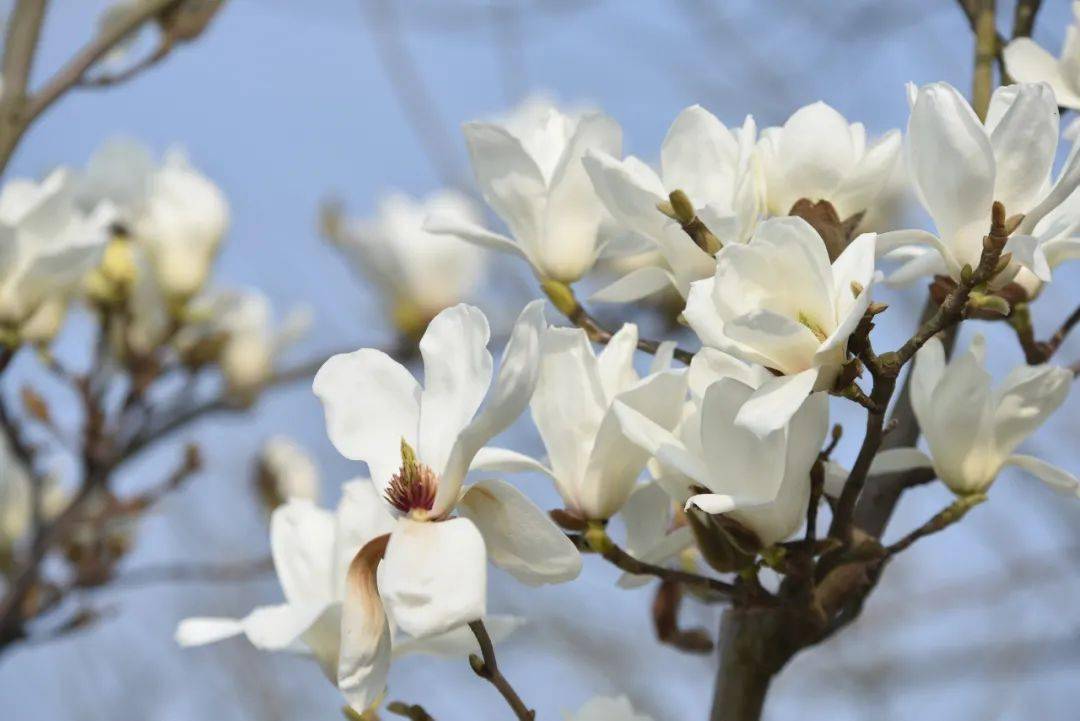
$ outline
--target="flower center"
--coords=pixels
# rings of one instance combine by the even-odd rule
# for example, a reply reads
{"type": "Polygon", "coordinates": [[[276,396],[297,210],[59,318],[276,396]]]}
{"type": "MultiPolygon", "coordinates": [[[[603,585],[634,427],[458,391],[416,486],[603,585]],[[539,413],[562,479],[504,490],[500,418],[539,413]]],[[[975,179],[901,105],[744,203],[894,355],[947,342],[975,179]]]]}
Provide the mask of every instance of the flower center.
{"type": "Polygon", "coordinates": [[[420,517],[426,517],[434,505],[438,484],[438,477],[431,468],[419,462],[413,450],[403,438],[401,442],[402,466],[392,478],[384,493],[386,499],[395,509],[420,517]]]}
{"type": "Polygon", "coordinates": [[[799,312],[798,317],[798,322],[808,328],[812,333],[820,342],[824,342],[827,338],[827,335],[819,324],[810,319],[808,315],[802,312],[799,312]]]}

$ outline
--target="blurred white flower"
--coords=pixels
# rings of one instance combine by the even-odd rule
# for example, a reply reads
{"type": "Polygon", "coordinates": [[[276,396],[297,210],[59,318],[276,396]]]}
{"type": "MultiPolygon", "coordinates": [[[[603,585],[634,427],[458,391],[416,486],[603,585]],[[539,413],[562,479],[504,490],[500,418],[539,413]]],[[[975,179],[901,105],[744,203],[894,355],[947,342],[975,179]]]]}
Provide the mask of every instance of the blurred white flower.
{"type": "Polygon", "coordinates": [[[568,510],[586,520],[608,519],[617,513],[629,497],[649,457],[621,433],[613,408],[615,402],[627,404],[666,429],[673,428],[679,419],[686,390],[685,372],[662,369],[641,379],[632,365],[638,339],[638,328],[626,323],[597,356],[585,332],[578,328],[548,328],[543,336],[539,379],[531,401],[532,416],[548,453],[550,468],[530,458],[500,449],[487,449],[482,457],[499,471],[534,470],[551,476],[568,510]]]}
{"type": "Polygon", "coordinates": [[[39,183],[23,179],[9,180],[0,191],[0,323],[14,327],[24,323],[48,298],[70,295],[86,274],[99,262],[109,234],[108,227],[114,216],[114,209],[109,202],[97,202],[86,214],[76,205],[70,173],[60,168],[39,183]]]}
{"type": "Polygon", "coordinates": [[[382,602],[398,626],[420,639],[484,617],[486,606],[486,558],[528,584],[563,582],[575,578],[582,564],[577,549],[540,509],[517,489],[501,481],[482,481],[464,488],[463,482],[485,442],[511,424],[524,410],[536,384],[540,339],[544,324],[542,300],[525,307],[513,329],[494,383],[492,357],[486,348],[490,333],[486,317],[476,308],[461,304],[443,311],[432,320],[418,346],[426,369],[423,388],[406,368],[381,351],[368,348],[330,358],[317,373],[312,387],[324,405],[328,433],[336,448],[349,459],[365,461],[378,492],[399,517],[371,553],[368,600],[355,619],[357,679],[379,665],[385,638],[382,602]],[[373,571],[378,563],[377,595],[373,571]]]}
{"type": "Polygon", "coordinates": [[[681,228],[657,208],[674,189],[686,192],[698,216],[722,244],[747,242],[764,208],[764,185],[754,148],[757,130],[749,115],[740,129],[730,130],[708,111],[696,105],[683,110],[671,126],[661,148],[661,170],[659,174],[633,155],[621,160],[597,149],[587,152],[583,162],[596,191],[609,212],[624,230],[646,237],[660,250],[670,270],[654,266],[638,269],[592,297],[598,300],[629,302],[674,285],[685,298],[691,281],[711,276],[715,266],[712,255],[697,245],[681,228]]]}
{"type": "Polygon", "coordinates": [[[91,158],[79,181],[79,193],[84,202],[92,202],[102,198],[110,199],[119,209],[126,229],[149,253],[151,267],[164,294],[170,301],[187,301],[204,286],[229,222],[229,208],[224,196],[215,184],[191,166],[184,154],[178,150],[169,150],[160,166],[145,146],[133,140],[115,139],[104,144],[91,158]]]}
{"type": "Polygon", "coordinates": [[[768,209],[772,215],[786,216],[798,200],[829,201],[842,221],[869,208],[887,182],[900,151],[900,132],[893,129],[868,146],[865,127],[860,123],[848,123],[842,115],[825,103],[818,102],[800,108],[780,127],[765,128],[757,145],[764,170],[768,209]]]}
{"type": "Polygon", "coordinates": [[[261,388],[272,376],[280,356],[307,332],[311,322],[309,310],[302,308],[292,309],[279,324],[275,324],[270,300],[257,289],[218,291],[207,298],[205,311],[194,310],[196,316],[203,312],[211,313],[213,327],[226,336],[218,361],[227,384],[232,391],[241,394],[249,394],[261,388]]]}
{"type": "Polygon", "coordinates": [[[263,444],[259,457],[261,476],[269,482],[273,495],[283,500],[294,498],[317,501],[320,493],[319,469],[311,455],[295,441],[287,436],[279,435],[270,438],[263,444]]]}
{"type": "Polygon", "coordinates": [[[1043,423],[1064,401],[1073,382],[1073,375],[1069,370],[1048,365],[1020,366],[1009,373],[998,388],[993,388],[993,379],[984,367],[985,341],[979,334],[973,340],[968,350],[946,363],[943,345],[935,337],[918,351],[911,377],[911,399],[914,412],[930,450],[929,457],[914,449],[905,449],[906,455],[890,470],[931,465],[942,482],[959,495],[985,492],[1005,465],[1014,465],[1042,480],[1059,492],[1076,495],[1080,481],[1068,472],[1031,456],[1014,453],[1015,449],[1043,423]]]}
{"type": "Polygon", "coordinates": [[[676,472],[666,479],[665,490],[677,500],[711,514],[726,513],[755,533],[765,547],[786,539],[800,527],[805,517],[810,494],[809,473],[828,432],[828,395],[818,392],[801,398],[790,421],[762,437],[736,423],[741,407],[772,377],[763,367],[746,364],[722,352],[707,348],[696,354],[691,366],[691,394],[695,401],[694,412],[683,421],[677,436],[628,406],[617,402],[615,409],[624,433],[659,462],[676,472]],[[691,486],[703,486],[709,493],[695,493],[691,486]]]}
{"type": "Polygon", "coordinates": [[[938,235],[920,230],[899,230],[879,235],[878,254],[901,248],[906,263],[889,280],[899,284],[927,274],[946,274],[959,281],[963,266],[978,267],[983,249],[983,238],[989,232],[992,203],[1001,202],[1009,215],[1025,214],[1004,249],[1013,256],[1009,268],[995,277],[995,284],[1007,283],[1024,266],[1043,282],[1051,276],[1042,243],[1048,230],[1041,222],[1070,196],[1080,182],[1080,156],[1071,152],[1063,171],[1052,185],[1050,177],[1058,142],[1058,112],[1052,90],[1044,83],[1011,85],[997,89],[992,96],[985,124],[980,122],[965,98],[953,87],[943,82],[916,88],[908,86],[912,105],[905,148],[909,171],[920,201],[934,221],[938,235]]]}
{"type": "Polygon", "coordinates": [[[354,270],[375,284],[387,303],[398,327],[407,332],[415,330],[418,334],[437,313],[468,298],[477,287],[483,276],[487,257],[482,249],[452,236],[427,232],[422,228],[429,215],[474,225],[482,221],[476,207],[465,195],[445,189],[418,201],[402,194],[393,194],[380,199],[374,217],[351,221],[332,238],[335,244],[347,258],[354,270]]]}
{"type": "Polygon", "coordinates": [[[574,714],[564,713],[564,721],[653,721],[650,716],[637,713],[626,696],[610,697],[597,696],[587,702],[574,714]]]}
{"type": "Polygon", "coordinates": [[[859,235],[831,265],[821,236],[806,222],[797,216],[763,220],[748,244],[727,245],[718,252],[715,277],[693,283],[683,316],[705,346],[720,349],[745,361],[767,367],[780,375],[762,382],[739,415],[739,423],[763,436],[783,426],[812,390],[829,390],[846,358],[847,341],[868,307],[874,274],[875,233],[859,235]]]}
{"type": "MultiPolygon", "coordinates": [[[[32,480],[25,467],[13,456],[7,441],[0,438],[0,556],[14,544],[24,537],[31,527],[32,515],[32,480]]],[[[45,521],[54,517],[65,507],[68,496],[52,476],[42,478],[41,511],[45,521]]]]}
{"type": "MultiPolygon", "coordinates": [[[[176,628],[176,641],[182,646],[202,645],[242,634],[259,650],[297,652],[314,657],[331,683],[336,684],[350,704],[361,712],[374,703],[384,689],[391,659],[412,653],[433,653],[439,655],[464,655],[478,651],[475,639],[468,629],[457,628],[422,640],[395,636],[392,620],[382,616],[385,634],[380,637],[380,652],[376,668],[357,667],[357,644],[364,642],[354,634],[356,618],[365,616],[367,604],[378,603],[377,596],[371,598],[361,551],[369,542],[392,529],[394,522],[368,478],[346,482],[336,513],[321,509],[306,499],[293,499],[276,509],[271,517],[270,542],[274,566],[286,601],[279,605],[258,607],[242,619],[218,618],[188,618],[176,628]]],[[[493,638],[502,639],[520,625],[520,620],[512,617],[493,617],[486,620],[493,638]]]]}
{"type": "Polygon", "coordinates": [[[602,247],[598,231],[605,212],[580,161],[587,150],[596,149],[617,157],[621,152],[621,128],[610,118],[596,111],[570,116],[543,100],[533,98],[517,108],[511,116],[500,122],[469,122],[463,128],[477,182],[485,200],[509,228],[510,238],[459,218],[432,216],[425,227],[430,232],[451,234],[485,247],[511,252],[526,259],[541,278],[570,283],[579,279],[591,269],[602,247]]]}
{"type": "Polygon", "coordinates": [[[1074,2],[1072,6],[1074,18],[1073,23],[1067,27],[1060,57],[1055,59],[1050,53],[1028,37],[1017,38],[1009,42],[1003,52],[1006,70],[1016,81],[1024,83],[1045,82],[1053,89],[1057,104],[1075,110],[1080,110],[1080,2],[1074,2]]]}

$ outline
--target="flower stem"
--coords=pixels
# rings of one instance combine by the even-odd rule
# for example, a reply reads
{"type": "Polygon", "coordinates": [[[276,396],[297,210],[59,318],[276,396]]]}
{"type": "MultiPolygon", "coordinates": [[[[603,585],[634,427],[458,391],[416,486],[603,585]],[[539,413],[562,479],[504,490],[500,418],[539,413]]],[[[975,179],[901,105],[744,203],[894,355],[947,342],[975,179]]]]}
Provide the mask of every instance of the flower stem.
{"type": "Polygon", "coordinates": [[[469,624],[470,628],[475,636],[480,647],[482,658],[474,654],[469,657],[470,665],[477,675],[489,681],[500,693],[520,721],[533,721],[535,717],[535,711],[529,709],[525,704],[509,682],[499,670],[492,641],[482,621],[478,620],[469,624]]]}

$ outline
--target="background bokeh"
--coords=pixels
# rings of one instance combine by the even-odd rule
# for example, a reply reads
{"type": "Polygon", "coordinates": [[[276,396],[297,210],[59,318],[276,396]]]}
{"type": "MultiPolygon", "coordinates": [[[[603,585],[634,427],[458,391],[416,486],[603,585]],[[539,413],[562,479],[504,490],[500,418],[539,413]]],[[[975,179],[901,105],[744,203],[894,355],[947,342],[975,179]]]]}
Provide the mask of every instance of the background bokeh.
{"type": "MultiPolygon", "coordinates": [[[[780,123],[798,106],[821,99],[878,133],[906,123],[905,82],[949,81],[966,90],[970,84],[972,41],[965,17],[951,0],[860,1],[552,0],[231,0],[204,36],[127,85],[73,93],[33,126],[11,164],[11,175],[39,176],[58,164],[81,165],[102,141],[117,134],[136,136],[160,150],[176,143],[186,148],[194,164],[225,189],[233,221],[218,267],[217,283],[261,287],[280,309],[308,302],[317,321],[296,356],[390,342],[393,335],[376,299],[317,235],[319,202],[337,196],[352,215],[363,215],[390,188],[421,195],[447,184],[469,185],[470,175],[457,128],[462,121],[499,112],[533,92],[601,107],[623,124],[626,151],[654,159],[667,126],[682,107],[700,102],[730,125],[752,112],[761,127],[780,123]]],[[[899,719],[1074,719],[1080,686],[1080,504],[1062,500],[1035,481],[1009,470],[994,488],[992,498],[959,527],[921,543],[892,566],[861,620],[824,647],[804,652],[778,677],[766,718],[899,719]]],[[[342,700],[310,661],[256,652],[243,639],[185,651],[171,641],[176,621],[189,615],[236,615],[280,597],[272,576],[241,584],[176,583],[98,591],[92,601],[111,613],[86,632],[10,652],[0,659],[0,717],[9,720],[335,719],[342,700]]],[[[654,641],[648,615],[651,591],[615,589],[613,570],[588,557],[581,578],[568,586],[531,590],[495,570],[490,582],[491,610],[527,615],[531,623],[499,648],[500,665],[542,719],[558,718],[596,693],[624,693],[658,721],[705,718],[716,660],[681,654],[654,641]]],[[[129,568],[176,560],[232,561],[266,555],[266,520],[250,489],[250,457],[267,435],[288,432],[317,455],[323,474],[325,504],[335,503],[341,483],[364,470],[338,456],[325,437],[320,407],[305,383],[269,394],[252,415],[208,420],[187,434],[205,450],[206,470],[145,523],[129,568]]],[[[391,672],[390,697],[423,704],[440,721],[507,717],[502,700],[461,661],[408,658],[391,672]]],[[[103,2],[57,0],[48,15],[35,76],[45,77],[91,34],[103,2]]],[[[493,257],[491,281],[476,300],[503,329],[537,290],[525,269],[493,257]]],[[[1075,395],[1025,450],[1077,472],[1080,401],[1075,395]]],[[[1064,267],[1035,309],[1038,328],[1053,328],[1076,303],[1080,267],[1064,267]]],[[[886,345],[910,329],[924,291],[879,294],[892,305],[880,332],[886,345]]],[[[917,524],[948,502],[944,489],[932,486],[907,494],[891,532],[917,524]]],[[[1056,53],[1069,18],[1069,2],[1046,0],[1033,36],[1056,53]]],[[[999,376],[1023,358],[1005,329],[985,325],[999,376]]],[[[834,401],[836,419],[851,427],[838,457],[850,463],[861,426],[860,414],[834,401]]],[[[127,474],[163,473],[181,450],[179,443],[161,449],[127,474]]],[[[526,420],[511,430],[501,444],[536,453],[540,442],[526,420]]],[[[556,497],[542,479],[524,476],[520,485],[550,508],[556,497]]],[[[685,620],[715,629],[720,610],[689,605],[685,620]]],[[[1058,355],[1066,363],[1080,358],[1080,337],[1074,336],[1058,355]]],[[[607,320],[623,319],[617,307],[600,312],[607,320]]],[[[925,222],[913,208],[907,220],[925,222]]]]}

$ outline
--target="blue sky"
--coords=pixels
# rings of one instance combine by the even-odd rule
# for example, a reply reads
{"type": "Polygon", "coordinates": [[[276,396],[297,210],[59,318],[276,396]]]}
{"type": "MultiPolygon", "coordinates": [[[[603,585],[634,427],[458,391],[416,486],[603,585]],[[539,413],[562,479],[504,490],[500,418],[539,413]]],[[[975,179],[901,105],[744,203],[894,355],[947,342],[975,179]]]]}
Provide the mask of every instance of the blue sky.
{"type": "MultiPolygon", "coordinates": [[[[116,134],[136,136],[161,151],[176,143],[227,193],[233,220],[216,283],[262,287],[282,310],[300,301],[313,306],[317,324],[297,356],[385,341],[389,336],[376,302],[317,236],[318,203],[333,194],[361,215],[389,188],[423,195],[445,182],[401,105],[401,95],[419,96],[375,40],[373,14],[358,0],[231,0],[205,36],[122,88],[75,92],[49,111],[26,137],[11,165],[12,174],[39,176],[58,164],[81,165],[100,142],[116,134]]],[[[481,2],[402,2],[392,43],[404,43],[426,90],[423,137],[448,158],[445,175],[469,179],[457,126],[470,119],[495,113],[532,91],[544,91],[563,101],[597,104],[623,124],[626,150],[651,159],[672,118],[687,104],[702,103],[730,125],[753,113],[760,127],[778,123],[802,104],[823,99],[876,134],[907,122],[904,83],[946,80],[968,88],[973,43],[955,2],[914,0],[904,3],[669,0],[493,3],[523,12],[494,11],[481,2]]],[[[891,571],[878,616],[872,602],[865,620],[830,647],[801,655],[781,678],[768,712],[777,719],[793,714],[896,718],[1072,718],[1080,647],[1075,575],[1000,602],[979,597],[954,612],[934,612],[933,588],[999,568],[1002,557],[1026,548],[1076,548],[1079,514],[1028,479],[1008,477],[966,526],[921,546],[891,571]],[[1027,656],[968,651],[977,642],[1009,644],[1017,638],[1036,641],[1027,656]],[[959,649],[955,666],[926,680],[907,672],[959,649]],[[888,610],[916,591],[929,593],[926,607],[906,615],[888,610]]],[[[238,614],[279,597],[273,581],[242,586],[186,586],[100,595],[118,615],[81,636],[12,654],[1,662],[0,700],[13,719],[331,719],[339,697],[311,665],[295,658],[262,656],[240,642],[194,651],[177,650],[170,639],[174,622],[188,614],[238,614]]],[[[506,671],[546,719],[577,706],[593,693],[626,693],[658,720],[702,718],[708,705],[714,661],[683,656],[653,642],[647,619],[649,592],[617,592],[611,571],[589,559],[581,579],[567,587],[525,592],[503,574],[492,574],[492,609],[528,614],[534,622],[499,653],[506,671]]],[[[362,470],[338,456],[325,439],[320,410],[306,386],[269,397],[253,416],[210,422],[191,432],[208,455],[208,471],[146,523],[135,563],[181,558],[241,559],[265,553],[265,522],[247,490],[249,455],[270,432],[290,432],[318,455],[331,503],[340,483],[362,470]]],[[[465,662],[409,660],[391,678],[392,697],[425,704],[440,721],[506,715],[492,689],[472,677],[465,662]]],[[[44,79],[88,37],[101,2],[53,2],[35,75],[44,79]]],[[[1076,399],[1029,449],[1076,471],[1076,399]]],[[[493,315],[506,321],[534,291],[522,270],[498,260],[509,278],[486,296],[493,315]],[[513,302],[490,302],[504,292],[513,302]]],[[[1063,272],[1035,314],[1044,329],[1063,314],[1080,278],[1075,269],[1063,272]]],[[[1056,52],[1068,18],[1068,2],[1047,0],[1035,37],[1056,52]]],[[[896,339],[921,301],[913,291],[885,296],[895,306],[881,333],[896,339]]],[[[923,489],[902,507],[898,524],[918,522],[947,500],[941,489],[923,489]]],[[[123,479],[133,487],[169,469],[179,445],[155,454],[123,479]]],[[[536,434],[523,423],[509,436],[517,448],[537,450],[536,434]]],[[[538,479],[527,479],[532,496],[551,504],[555,497],[538,479]]],[[[1020,361],[1018,351],[1004,342],[996,371],[1020,361]]],[[[689,616],[713,629],[717,609],[691,609],[689,616]]],[[[1068,361],[1080,356],[1076,338],[1061,352],[1068,361]]],[[[837,419],[859,423],[850,409],[837,407],[837,419]]],[[[857,439],[848,437],[841,451],[849,456],[857,439]]]]}

